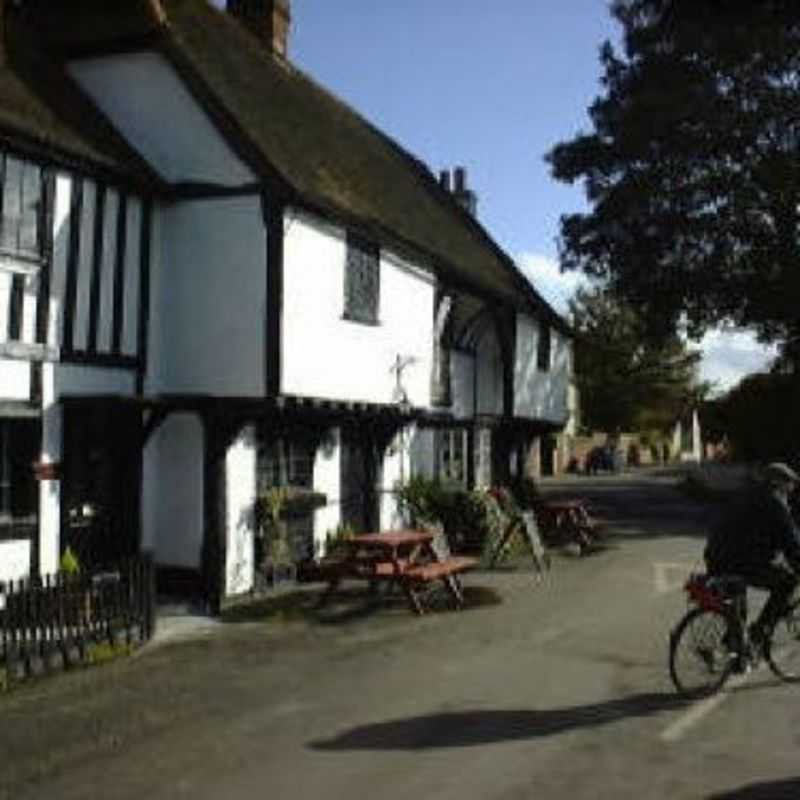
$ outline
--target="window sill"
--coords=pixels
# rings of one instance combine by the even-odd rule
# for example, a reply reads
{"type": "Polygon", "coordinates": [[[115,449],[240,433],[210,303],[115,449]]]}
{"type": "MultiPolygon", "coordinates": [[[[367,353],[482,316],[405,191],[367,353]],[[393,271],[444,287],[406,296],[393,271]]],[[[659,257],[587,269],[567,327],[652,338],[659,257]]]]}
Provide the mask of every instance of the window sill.
{"type": "Polygon", "coordinates": [[[44,261],[42,257],[34,254],[24,254],[0,249],[0,272],[5,272],[14,274],[31,275],[38,273],[44,261]]]}
{"type": "Polygon", "coordinates": [[[382,323],[378,320],[368,320],[346,315],[342,315],[341,319],[346,322],[353,323],[369,327],[380,327],[382,323]]]}

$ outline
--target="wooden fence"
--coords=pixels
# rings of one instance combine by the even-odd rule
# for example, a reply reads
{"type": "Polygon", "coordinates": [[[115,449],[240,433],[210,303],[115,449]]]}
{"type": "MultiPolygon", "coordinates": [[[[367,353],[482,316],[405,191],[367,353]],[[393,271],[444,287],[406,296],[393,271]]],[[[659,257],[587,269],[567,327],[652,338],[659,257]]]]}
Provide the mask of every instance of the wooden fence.
{"type": "Polygon", "coordinates": [[[152,559],[144,555],[120,564],[117,569],[101,573],[70,575],[62,573],[0,584],[0,666],[4,666],[11,679],[19,679],[45,671],[90,661],[92,648],[104,644],[112,646],[134,645],[142,643],[153,635],[155,622],[155,573],[152,559]]]}

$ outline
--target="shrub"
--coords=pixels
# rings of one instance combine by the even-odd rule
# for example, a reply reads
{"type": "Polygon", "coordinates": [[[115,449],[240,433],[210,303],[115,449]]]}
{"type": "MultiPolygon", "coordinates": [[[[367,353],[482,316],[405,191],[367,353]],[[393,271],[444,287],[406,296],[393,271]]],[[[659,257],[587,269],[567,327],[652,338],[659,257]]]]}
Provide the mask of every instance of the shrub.
{"type": "Polygon", "coordinates": [[[443,513],[448,502],[444,495],[445,491],[442,485],[438,480],[417,475],[410,478],[408,482],[397,486],[395,490],[399,511],[410,526],[443,523],[443,513]]]}
{"type": "Polygon", "coordinates": [[[521,513],[521,506],[525,507],[539,495],[533,482],[521,484],[518,488],[522,502],[507,487],[469,490],[444,486],[439,481],[415,475],[407,484],[397,487],[396,492],[399,508],[407,524],[416,527],[440,527],[444,531],[451,549],[457,552],[485,553],[503,533],[512,519],[521,513]]]}

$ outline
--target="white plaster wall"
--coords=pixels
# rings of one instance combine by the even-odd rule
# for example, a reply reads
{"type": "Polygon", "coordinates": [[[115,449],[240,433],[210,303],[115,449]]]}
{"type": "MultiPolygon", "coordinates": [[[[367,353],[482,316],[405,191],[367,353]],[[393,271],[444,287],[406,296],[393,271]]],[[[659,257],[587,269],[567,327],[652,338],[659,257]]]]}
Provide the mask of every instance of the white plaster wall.
{"type": "MultiPolygon", "coordinates": [[[[94,254],[94,229],[97,210],[97,184],[89,179],[83,181],[83,195],[80,219],[72,219],[71,202],[75,181],[68,173],[58,173],[56,180],[56,192],[54,216],[54,248],[51,275],[51,292],[48,343],[56,348],[62,346],[64,304],[66,288],[67,260],[72,226],[79,225],[79,255],[76,267],[76,302],[73,317],[73,345],[76,350],[85,350],[88,345],[89,317],[94,254]]],[[[126,355],[136,355],[138,348],[138,322],[140,298],[140,254],[142,205],[138,198],[127,195],[121,342],[121,352],[126,355]]],[[[103,220],[97,338],[97,352],[110,353],[113,345],[114,304],[117,239],[117,220],[120,198],[119,190],[110,187],[106,192],[103,220]]],[[[26,306],[23,319],[25,328],[23,341],[35,342],[35,327],[36,281],[32,281],[32,288],[26,292],[26,306]]]]}
{"type": "Polygon", "coordinates": [[[23,287],[23,312],[20,336],[21,341],[26,344],[36,344],[36,312],[38,304],[38,289],[39,283],[34,273],[25,276],[23,287]]]}
{"type": "Polygon", "coordinates": [[[476,376],[476,403],[477,413],[481,414],[500,415],[503,411],[503,367],[500,348],[494,329],[489,327],[477,345],[475,362],[476,376]]]}
{"type": "MultiPolygon", "coordinates": [[[[90,179],[83,180],[83,199],[80,219],[72,219],[71,208],[75,179],[69,172],[61,171],[56,174],[52,232],[54,241],[50,280],[50,299],[47,344],[56,348],[62,347],[64,311],[69,243],[73,226],[79,226],[79,257],[76,266],[76,303],[73,316],[73,346],[79,351],[87,348],[94,247],[94,225],[97,208],[97,184],[90,179]]],[[[138,348],[138,313],[140,297],[140,253],[142,206],[139,198],[127,196],[127,230],[123,295],[123,311],[121,348],[124,355],[135,355],[138,348]]],[[[100,296],[97,349],[100,353],[111,352],[112,345],[117,223],[119,192],[110,187],[107,191],[103,223],[100,296]]],[[[12,276],[16,272],[24,275],[23,311],[20,339],[24,344],[35,344],[38,284],[37,270],[7,258],[0,260],[0,342],[6,339],[8,324],[8,305],[12,276]]]]}
{"type": "MultiPolygon", "coordinates": [[[[30,571],[30,540],[12,540],[10,541],[0,542],[0,583],[29,577],[30,571]]],[[[0,599],[0,609],[4,605],[0,599]]]]}
{"type": "Polygon", "coordinates": [[[135,372],[127,369],[67,364],[55,364],[53,366],[54,386],[57,397],[65,394],[80,395],[113,394],[125,396],[132,396],[135,392],[135,372]]]}
{"type": "Polygon", "coordinates": [[[287,216],[285,224],[285,249],[283,332],[283,390],[287,393],[336,399],[386,403],[394,403],[395,376],[391,369],[398,355],[416,359],[403,373],[403,383],[411,404],[429,408],[432,359],[434,286],[431,277],[389,253],[381,250],[379,324],[372,326],[343,320],[346,232],[307,215],[296,212],[287,216]]]}
{"type": "Polygon", "coordinates": [[[50,278],[50,301],[47,340],[49,345],[57,347],[61,345],[62,318],[63,310],[62,302],[65,293],[67,256],[71,225],[70,208],[72,192],[72,177],[65,173],[57,173],[55,183],[55,195],[53,225],[54,240],[50,278]]]}
{"type": "Polygon", "coordinates": [[[416,437],[416,430],[410,426],[397,433],[384,457],[382,472],[382,480],[380,488],[380,530],[387,530],[399,529],[404,525],[404,521],[398,509],[396,491],[398,487],[407,483],[411,473],[411,449],[416,437]]]}
{"type": "Polygon", "coordinates": [[[100,270],[100,292],[97,335],[97,350],[108,353],[112,349],[113,327],[113,311],[115,276],[115,260],[117,236],[117,226],[116,222],[119,211],[119,193],[110,189],[106,194],[104,214],[102,243],[102,256],[100,270]]]}
{"type": "Polygon", "coordinates": [[[153,204],[151,223],[150,272],[149,276],[150,290],[150,309],[147,334],[148,342],[146,355],[147,360],[144,384],[144,394],[153,394],[159,392],[164,384],[164,378],[166,371],[166,359],[163,351],[168,321],[164,315],[169,311],[162,299],[165,290],[164,265],[164,233],[162,221],[165,211],[161,205],[153,204]]]}
{"type": "Polygon", "coordinates": [[[238,595],[249,591],[253,588],[254,572],[253,546],[255,529],[254,502],[256,493],[256,445],[255,430],[252,426],[244,429],[228,449],[226,456],[226,526],[227,534],[225,595],[238,595]]]}
{"type": "Polygon", "coordinates": [[[4,342],[8,340],[9,312],[9,305],[12,287],[13,273],[13,269],[11,265],[6,266],[0,261],[0,341],[4,342]]]}
{"type": "Polygon", "coordinates": [[[30,366],[27,361],[0,359],[0,398],[7,400],[18,400],[27,401],[30,397],[30,366]]]}
{"type": "Polygon", "coordinates": [[[174,414],[169,416],[150,438],[144,451],[143,464],[142,509],[143,524],[142,547],[153,551],[157,564],[193,568],[200,568],[203,533],[203,430],[199,419],[194,414],[174,414]]]}
{"type": "Polygon", "coordinates": [[[335,531],[341,520],[341,484],[340,480],[341,462],[341,437],[338,429],[332,429],[326,435],[317,451],[314,465],[313,482],[314,490],[325,494],[327,498],[327,505],[315,511],[314,520],[314,539],[321,549],[324,545],[326,533],[335,531]]]}
{"type": "Polygon", "coordinates": [[[120,347],[124,355],[136,355],[138,351],[138,339],[140,292],[140,274],[141,266],[140,259],[142,208],[141,201],[129,196],[126,211],[126,228],[127,234],[124,261],[123,312],[120,347]]]}
{"type": "Polygon", "coordinates": [[[0,256],[0,342],[5,342],[9,340],[9,314],[12,286],[15,274],[21,276],[23,283],[23,307],[19,340],[27,344],[33,344],[35,340],[36,297],[38,282],[34,273],[20,270],[16,264],[4,260],[0,256]]]}
{"type": "Polygon", "coordinates": [[[180,203],[162,210],[159,226],[162,250],[158,266],[158,294],[153,294],[152,315],[158,318],[152,328],[151,348],[161,351],[155,371],[150,377],[148,391],[182,393],[196,392],[235,396],[263,396],[265,384],[264,372],[266,301],[266,236],[258,197],[249,196],[180,203]]]}
{"type": "Polygon", "coordinates": [[[542,419],[561,424],[566,421],[569,411],[569,391],[571,368],[571,341],[555,329],[551,329],[551,349],[550,370],[541,372],[537,367],[537,352],[539,333],[539,326],[536,320],[526,315],[517,314],[516,346],[514,380],[515,416],[542,419]]]}
{"type": "Polygon", "coordinates": [[[73,343],[75,348],[79,350],[87,349],[88,340],[91,282],[92,276],[94,241],[94,226],[97,204],[97,193],[96,184],[92,181],[86,180],[83,186],[83,204],[81,220],[77,277],[76,305],[73,320],[73,343]]]}
{"type": "Polygon", "coordinates": [[[253,173],[233,152],[207,115],[164,57],[154,52],[139,52],[96,58],[76,60],[69,63],[68,71],[135,148],[168,182],[193,181],[237,185],[255,180],[253,173]]]}
{"type": "Polygon", "coordinates": [[[475,395],[475,357],[470,354],[452,350],[450,362],[452,413],[457,418],[468,418],[474,416],[476,412],[475,395]]]}

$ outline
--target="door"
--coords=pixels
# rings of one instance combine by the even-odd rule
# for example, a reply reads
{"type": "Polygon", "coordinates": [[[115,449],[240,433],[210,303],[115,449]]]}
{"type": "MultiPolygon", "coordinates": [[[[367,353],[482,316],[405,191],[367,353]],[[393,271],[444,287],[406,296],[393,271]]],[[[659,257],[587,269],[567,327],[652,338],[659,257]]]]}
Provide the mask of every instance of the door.
{"type": "Polygon", "coordinates": [[[340,495],[342,525],[347,526],[358,532],[376,531],[380,528],[379,495],[377,489],[379,478],[378,459],[374,445],[358,431],[350,429],[342,431],[341,450],[340,495]]]}
{"type": "Polygon", "coordinates": [[[65,410],[64,421],[61,551],[70,546],[81,568],[100,569],[116,565],[139,551],[140,540],[141,453],[141,417],[138,408],[110,405],[84,409],[70,408],[65,410]]]}

